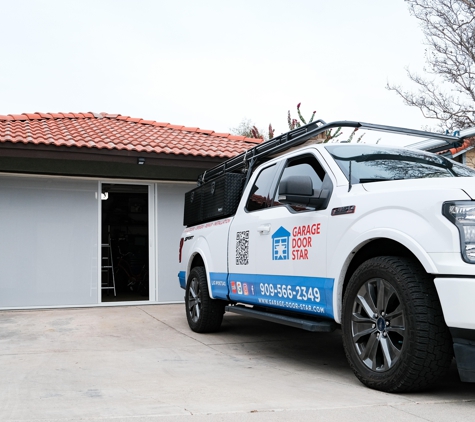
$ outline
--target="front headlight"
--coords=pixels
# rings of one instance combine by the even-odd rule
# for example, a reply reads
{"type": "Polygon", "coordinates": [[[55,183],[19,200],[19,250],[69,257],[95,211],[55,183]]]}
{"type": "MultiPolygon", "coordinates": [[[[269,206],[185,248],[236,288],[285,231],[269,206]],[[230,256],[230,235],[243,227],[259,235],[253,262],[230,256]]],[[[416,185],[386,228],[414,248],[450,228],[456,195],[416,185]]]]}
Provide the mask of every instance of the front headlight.
{"type": "Polygon", "coordinates": [[[443,204],[443,214],[452,222],[456,225],[459,231],[460,235],[462,256],[465,262],[471,263],[475,263],[475,201],[454,201],[452,202],[447,202],[443,204]]]}

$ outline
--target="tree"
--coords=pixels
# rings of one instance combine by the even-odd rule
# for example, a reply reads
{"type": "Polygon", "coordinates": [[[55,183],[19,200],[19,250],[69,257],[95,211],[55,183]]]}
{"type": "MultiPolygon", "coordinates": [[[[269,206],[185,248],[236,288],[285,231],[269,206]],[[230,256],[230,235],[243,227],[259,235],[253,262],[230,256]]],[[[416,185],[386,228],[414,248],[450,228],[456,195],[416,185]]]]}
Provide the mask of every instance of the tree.
{"type": "Polygon", "coordinates": [[[419,20],[424,35],[426,48],[425,55],[426,65],[423,70],[426,75],[422,77],[406,68],[408,78],[418,86],[417,92],[406,91],[399,86],[387,84],[387,89],[394,91],[402,98],[406,105],[413,106],[419,108],[425,117],[437,120],[439,128],[453,130],[475,126],[475,0],[405,0],[408,4],[410,14],[419,20]]]}
{"type": "Polygon", "coordinates": [[[244,136],[250,138],[268,140],[273,138],[275,130],[273,129],[271,124],[269,124],[268,133],[264,133],[264,131],[258,129],[255,125],[250,119],[244,118],[237,127],[230,129],[230,132],[235,135],[244,136]]]}
{"type": "MultiPolygon", "coordinates": [[[[289,130],[295,129],[307,124],[313,122],[317,111],[313,111],[313,112],[308,122],[304,119],[300,109],[301,103],[297,103],[297,112],[300,122],[296,119],[291,117],[290,109],[288,112],[287,123],[288,121],[289,130]]],[[[317,135],[312,139],[318,143],[327,143],[331,141],[335,141],[342,134],[340,126],[333,133],[333,129],[328,130],[321,133],[317,135]]],[[[352,142],[356,133],[357,129],[355,128],[348,138],[346,142],[352,142]]],[[[355,142],[359,143],[364,135],[361,135],[355,142]]]]}
{"type": "MultiPolygon", "coordinates": [[[[249,138],[262,139],[266,141],[273,138],[275,133],[275,129],[273,129],[272,124],[269,124],[268,130],[268,134],[264,134],[264,131],[258,129],[250,119],[244,118],[236,128],[230,128],[230,133],[237,135],[245,136],[249,138]]],[[[308,123],[304,118],[300,110],[301,103],[297,103],[297,112],[300,122],[296,119],[293,119],[289,109],[287,118],[289,130],[291,130],[298,128],[309,123],[313,122],[316,112],[314,110],[308,123]]],[[[333,134],[333,129],[327,130],[312,138],[319,143],[324,143],[336,140],[342,133],[341,128],[337,128],[333,134]]],[[[346,142],[352,142],[357,129],[355,129],[348,138],[346,142]]],[[[363,136],[362,134],[355,142],[360,142],[363,136]]]]}
{"type": "MultiPolygon", "coordinates": [[[[292,130],[296,128],[301,127],[301,123],[296,119],[293,119],[291,116],[290,109],[288,112],[288,122],[289,130],[292,130]]],[[[297,113],[301,121],[304,125],[308,123],[303,117],[300,110],[301,103],[297,103],[297,113]]],[[[316,111],[313,111],[313,112],[309,121],[308,122],[309,123],[313,122],[314,116],[315,118],[316,111]]]]}

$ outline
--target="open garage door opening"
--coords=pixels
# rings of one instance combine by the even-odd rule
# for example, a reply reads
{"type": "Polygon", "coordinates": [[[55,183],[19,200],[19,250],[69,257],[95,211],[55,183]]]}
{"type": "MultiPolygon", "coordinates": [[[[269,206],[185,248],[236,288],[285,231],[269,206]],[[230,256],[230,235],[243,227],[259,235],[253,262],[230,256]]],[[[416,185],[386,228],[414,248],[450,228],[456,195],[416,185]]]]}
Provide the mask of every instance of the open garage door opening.
{"type": "Polygon", "coordinates": [[[129,301],[149,301],[149,222],[148,185],[135,185],[102,183],[101,203],[102,207],[101,214],[102,219],[101,246],[101,280],[102,302],[129,301]]]}

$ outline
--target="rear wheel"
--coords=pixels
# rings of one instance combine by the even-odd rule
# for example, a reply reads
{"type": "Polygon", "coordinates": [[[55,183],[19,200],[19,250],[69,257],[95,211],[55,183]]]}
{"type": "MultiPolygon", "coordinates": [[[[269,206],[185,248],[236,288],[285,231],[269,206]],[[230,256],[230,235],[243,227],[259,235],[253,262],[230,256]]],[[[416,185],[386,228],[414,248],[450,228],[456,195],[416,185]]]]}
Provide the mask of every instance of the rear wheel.
{"type": "Polygon", "coordinates": [[[209,295],[206,273],[204,267],[199,266],[192,269],[188,278],[185,296],[186,313],[189,326],[193,331],[201,333],[217,331],[220,327],[223,318],[225,302],[219,300],[211,299],[209,295]]]}
{"type": "Polygon", "coordinates": [[[450,334],[445,324],[441,308],[433,282],[417,262],[404,258],[384,256],[370,259],[362,264],[351,277],[343,301],[342,329],[344,346],[348,361],[359,380],[368,387],[387,392],[400,392],[420,390],[433,384],[446,373],[452,358],[452,344],[450,334]]]}

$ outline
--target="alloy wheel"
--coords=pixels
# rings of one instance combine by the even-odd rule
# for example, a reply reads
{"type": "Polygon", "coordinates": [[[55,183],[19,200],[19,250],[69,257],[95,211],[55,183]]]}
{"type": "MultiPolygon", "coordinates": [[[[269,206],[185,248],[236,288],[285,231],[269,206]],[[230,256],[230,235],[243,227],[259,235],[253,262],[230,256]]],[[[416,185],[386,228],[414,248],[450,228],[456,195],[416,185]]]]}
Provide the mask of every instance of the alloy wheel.
{"type": "Polygon", "coordinates": [[[200,288],[198,279],[196,277],[191,280],[188,296],[188,311],[192,321],[196,323],[200,319],[201,307],[200,288]]]}
{"type": "Polygon", "coordinates": [[[405,327],[405,318],[403,306],[395,290],[389,282],[380,278],[375,278],[369,280],[362,285],[357,294],[352,307],[351,329],[353,342],[358,355],[362,362],[371,370],[381,372],[391,369],[397,362],[401,354],[406,334],[405,327]]]}

